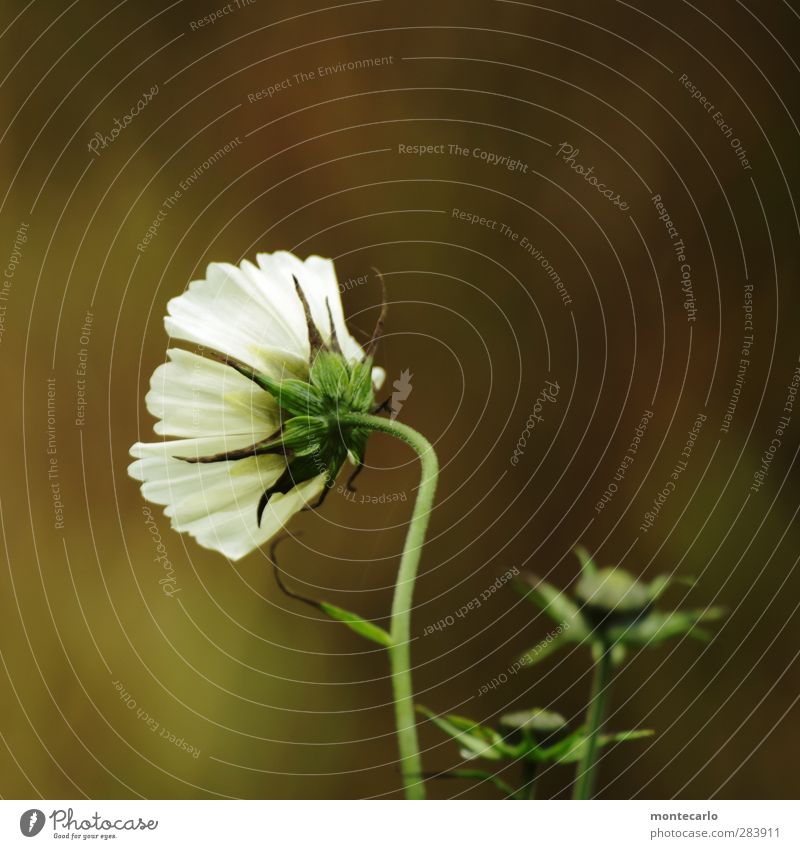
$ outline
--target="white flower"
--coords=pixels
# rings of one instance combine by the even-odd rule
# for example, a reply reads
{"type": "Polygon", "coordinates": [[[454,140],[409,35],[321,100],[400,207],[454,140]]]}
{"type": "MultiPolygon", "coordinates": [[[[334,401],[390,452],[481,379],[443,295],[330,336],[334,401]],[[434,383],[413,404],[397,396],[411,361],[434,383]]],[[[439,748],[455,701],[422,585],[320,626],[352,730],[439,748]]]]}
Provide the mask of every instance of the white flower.
{"type": "Polygon", "coordinates": [[[371,367],[371,342],[366,353],[347,331],[333,262],[313,255],[303,262],[288,252],[257,255],[258,266],[244,260],[239,267],[225,263],[210,263],[205,279],[192,282],[185,292],[169,302],[165,325],[170,337],[202,346],[198,354],[175,347],[167,351],[168,361],[155,370],[146,399],[147,409],[160,420],[153,426],[157,433],[174,439],[132,445],[129,475],[142,482],[143,497],[163,506],[174,530],[188,533],[200,543],[236,561],[267,541],[299,510],[322,496],[335,477],[346,455],[356,464],[362,461],[366,434],[336,428],[335,412],[343,407],[363,411],[373,406],[373,390],[383,383],[384,370],[371,367]]]}

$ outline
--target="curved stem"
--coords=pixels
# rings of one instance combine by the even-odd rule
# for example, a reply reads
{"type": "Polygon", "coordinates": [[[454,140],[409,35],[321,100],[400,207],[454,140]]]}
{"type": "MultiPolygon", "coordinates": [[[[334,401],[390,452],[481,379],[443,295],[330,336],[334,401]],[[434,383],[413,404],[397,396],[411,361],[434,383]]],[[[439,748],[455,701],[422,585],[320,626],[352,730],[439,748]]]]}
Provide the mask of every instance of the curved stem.
{"type": "Polygon", "coordinates": [[[438,475],[438,460],[432,445],[427,439],[407,425],[373,415],[352,413],[339,416],[339,425],[354,426],[389,434],[406,442],[419,456],[421,467],[420,483],[401,558],[393,599],[390,630],[391,640],[389,651],[401,772],[407,799],[425,799],[425,792],[422,767],[419,751],[411,675],[410,640],[410,625],[414,585],[421,553],[433,503],[438,475]]]}
{"type": "Polygon", "coordinates": [[[596,765],[600,731],[608,713],[610,681],[612,668],[611,649],[604,641],[598,646],[601,652],[595,661],[591,695],[586,717],[587,738],[583,753],[576,770],[576,779],[573,794],[573,799],[589,799],[593,797],[596,774],[596,765]]]}

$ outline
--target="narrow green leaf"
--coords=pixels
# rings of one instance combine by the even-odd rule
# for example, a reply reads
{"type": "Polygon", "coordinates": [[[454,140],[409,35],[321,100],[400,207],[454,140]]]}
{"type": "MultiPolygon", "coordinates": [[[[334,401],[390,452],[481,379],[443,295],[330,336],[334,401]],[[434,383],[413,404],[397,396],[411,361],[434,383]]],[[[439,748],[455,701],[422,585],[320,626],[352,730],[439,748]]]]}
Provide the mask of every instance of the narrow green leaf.
{"type": "Polygon", "coordinates": [[[650,729],[636,729],[604,735],[600,735],[599,742],[601,746],[603,746],[618,742],[624,742],[646,738],[654,736],[655,732],[650,729]]]}
{"type": "Polygon", "coordinates": [[[438,715],[421,705],[417,705],[417,711],[424,715],[439,728],[459,743],[463,750],[464,757],[481,757],[492,760],[501,760],[511,755],[503,742],[503,738],[496,731],[467,718],[456,715],[438,715]]]}
{"type": "Polygon", "coordinates": [[[587,549],[581,546],[574,548],[574,552],[580,561],[582,574],[589,576],[593,576],[597,573],[598,569],[587,549]]]}
{"type": "Polygon", "coordinates": [[[339,607],[325,602],[320,602],[320,608],[333,619],[341,622],[360,635],[387,648],[391,645],[391,636],[387,631],[355,614],[339,607]]]}
{"type": "MultiPolygon", "coordinates": [[[[574,763],[581,759],[584,749],[588,744],[588,737],[583,727],[572,734],[561,744],[547,749],[548,758],[563,764],[574,763]]],[[[614,743],[634,740],[652,736],[654,732],[650,730],[632,730],[598,736],[598,744],[601,748],[614,743]]]]}
{"type": "Polygon", "coordinates": [[[724,609],[715,607],[697,610],[664,612],[660,611],[652,611],[632,625],[615,629],[612,633],[613,638],[624,644],[638,646],[658,645],[669,639],[686,634],[692,634],[701,639],[707,634],[697,626],[701,623],[716,621],[724,616],[724,609]]]}
{"type": "Polygon", "coordinates": [[[655,603],[666,590],[673,584],[681,584],[685,586],[690,587],[694,585],[695,581],[694,577],[684,576],[660,575],[653,579],[648,586],[648,591],[651,603],[655,603]]]}
{"type": "Polygon", "coordinates": [[[531,588],[526,596],[544,611],[551,619],[560,624],[566,624],[571,631],[571,639],[577,642],[589,636],[590,628],[576,604],[565,595],[546,582],[531,576],[531,588]]]}
{"type": "Polygon", "coordinates": [[[559,649],[564,644],[570,641],[569,631],[563,631],[561,634],[554,637],[548,642],[545,638],[536,645],[519,656],[518,661],[525,666],[530,666],[539,663],[559,649]]]}

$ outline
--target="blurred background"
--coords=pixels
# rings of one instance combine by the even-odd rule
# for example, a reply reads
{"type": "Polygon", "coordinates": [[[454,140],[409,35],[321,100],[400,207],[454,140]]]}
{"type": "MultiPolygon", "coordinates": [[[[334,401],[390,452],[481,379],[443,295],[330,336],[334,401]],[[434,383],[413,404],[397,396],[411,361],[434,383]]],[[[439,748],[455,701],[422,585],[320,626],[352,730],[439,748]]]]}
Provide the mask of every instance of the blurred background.
{"type": "MultiPolygon", "coordinates": [[[[609,728],[653,728],[655,737],[606,751],[600,765],[600,794],[608,798],[796,797],[798,666],[798,409],[789,388],[798,367],[798,12],[795,3],[631,6],[613,2],[350,2],[78,2],[60,5],[5,3],[0,14],[3,184],[0,367],[3,387],[0,606],[0,792],[5,797],[176,797],[335,798],[400,796],[385,654],[278,591],[265,551],[233,564],[174,532],[126,474],[130,444],[154,437],[143,394],[169,343],[162,322],[166,303],[215,260],[233,261],[280,249],[335,258],[346,313],[358,339],[368,339],[381,301],[375,266],[386,278],[391,309],[378,359],[392,383],[411,375],[400,419],[434,440],[441,462],[440,490],[416,590],[412,649],[419,702],[490,723],[507,711],[542,705],[579,724],[589,695],[590,657],[580,650],[559,654],[478,695],[554,626],[505,583],[463,618],[453,615],[511,569],[569,587],[577,576],[576,544],[647,579],[663,572],[697,576],[695,587],[671,590],[665,605],[723,604],[731,611],[709,644],[681,640],[634,656],[618,675],[609,728]],[[699,416],[702,423],[684,470],[649,527],[645,516],[669,480],[699,416]],[[615,480],[642,417],[652,412],[634,460],[615,480]],[[559,388],[531,429],[527,423],[548,380],[559,388]]],[[[279,555],[291,586],[384,623],[419,471],[403,444],[374,435],[356,501],[334,491],[321,511],[297,517],[279,555]]],[[[420,727],[426,769],[446,771],[461,764],[457,748],[426,722],[420,727]]],[[[442,780],[428,784],[433,797],[495,798],[490,786],[442,780]]],[[[568,795],[571,770],[546,770],[541,795],[568,795]]]]}

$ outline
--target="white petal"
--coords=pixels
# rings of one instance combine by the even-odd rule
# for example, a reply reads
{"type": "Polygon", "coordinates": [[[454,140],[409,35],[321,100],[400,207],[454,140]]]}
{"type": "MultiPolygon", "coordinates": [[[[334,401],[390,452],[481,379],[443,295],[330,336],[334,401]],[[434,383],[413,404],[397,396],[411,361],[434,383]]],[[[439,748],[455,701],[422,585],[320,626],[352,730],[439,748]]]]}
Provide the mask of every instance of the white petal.
{"type": "Polygon", "coordinates": [[[320,475],[298,485],[284,495],[276,494],[271,498],[264,511],[260,528],[256,523],[257,504],[263,488],[252,503],[233,510],[215,512],[202,519],[180,527],[173,524],[176,529],[187,531],[204,547],[219,551],[232,560],[239,559],[265,543],[283,528],[296,513],[319,496],[325,485],[325,475],[320,475]]]}
{"type": "Polygon", "coordinates": [[[169,301],[165,326],[171,337],[193,342],[237,358],[257,369],[278,378],[294,375],[302,377],[307,371],[308,355],[307,333],[301,305],[295,294],[293,302],[282,289],[248,262],[242,269],[227,263],[212,263],[208,266],[206,279],[192,282],[183,294],[169,301]]]}
{"type": "Polygon", "coordinates": [[[264,490],[276,482],[285,469],[285,459],[269,455],[228,462],[190,463],[175,459],[176,456],[202,456],[239,446],[236,439],[208,438],[137,444],[130,451],[138,459],[128,467],[131,476],[143,482],[142,493],[150,501],[163,505],[174,529],[191,535],[204,547],[216,550],[233,560],[241,558],[269,540],[297,511],[320,494],[324,485],[324,474],[303,483],[285,495],[275,494],[265,509],[260,528],[257,521],[258,502],[264,490]]]}
{"type": "Polygon", "coordinates": [[[381,367],[373,367],[371,374],[372,378],[372,385],[375,390],[379,390],[384,384],[386,376],[386,371],[381,367]]]}
{"type": "Polygon", "coordinates": [[[181,349],[170,349],[167,353],[170,360],[156,369],[151,379],[151,388],[145,399],[149,412],[160,420],[154,427],[156,433],[187,437],[211,436],[223,433],[231,435],[249,435],[250,445],[272,434],[278,429],[280,422],[277,406],[272,396],[232,368],[223,364],[181,349]]]}
{"type": "Polygon", "coordinates": [[[310,256],[304,262],[289,252],[279,251],[272,254],[261,253],[256,256],[261,269],[269,278],[287,281],[293,286],[293,277],[296,277],[308,303],[313,320],[326,344],[330,343],[331,337],[330,318],[327,311],[329,305],[339,343],[343,353],[349,361],[360,361],[364,355],[363,349],[350,334],[346,326],[340,294],[333,261],[316,256],[310,256]]]}

